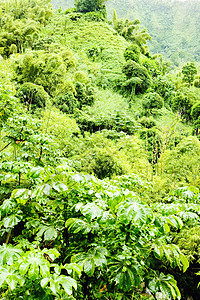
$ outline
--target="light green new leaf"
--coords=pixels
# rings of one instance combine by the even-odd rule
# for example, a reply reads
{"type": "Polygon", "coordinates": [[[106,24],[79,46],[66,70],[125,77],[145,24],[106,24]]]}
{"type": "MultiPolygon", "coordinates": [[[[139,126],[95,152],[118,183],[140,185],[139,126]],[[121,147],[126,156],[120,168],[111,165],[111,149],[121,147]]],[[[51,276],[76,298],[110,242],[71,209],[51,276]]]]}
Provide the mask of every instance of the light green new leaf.
{"type": "Polygon", "coordinates": [[[46,286],[48,283],[50,279],[51,278],[43,278],[40,283],[40,284],[42,288],[46,287],[46,286]]]}
{"type": "Polygon", "coordinates": [[[81,274],[83,269],[82,266],[79,265],[74,263],[69,263],[71,264],[65,264],[64,267],[70,275],[72,272],[77,274],[79,277],[81,274]]]}
{"type": "Polygon", "coordinates": [[[64,183],[54,182],[53,184],[53,188],[58,192],[64,192],[68,190],[68,188],[64,183]]]}
{"type": "Polygon", "coordinates": [[[73,232],[76,233],[80,232],[80,231],[84,234],[85,234],[89,233],[92,229],[92,228],[91,224],[86,222],[86,221],[76,218],[71,218],[66,221],[65,226],[68,227],[69,231],[71,228],[73,232]]]}
{"type": "Polygon", "coordinates": [[[12,265],[14,261],[18,260],[23,253],[24,252],[20,249],[13,246],[8,245],[4,244],[1,246],[0,247],[0,264],[5,264],[12,265]]]}
{"type": "Polygon", "coordinates": [[[83,269],[84,267],[84,271],[88,276],[92,276],[94,274],[95,268],[95,263],[94,258],[87,258],[84,262],[83,269]]]}
{"type": "Polygon", "coordinates": [[[61,284],[67,294],[70,295],[72,294],[72,288],[77,289],[77,285],[76,281],[72,278],[68,276],[61,275],[57,280],[57,282],[61,284]]]}
{"type": "Polygon", "coordinates": [[[180,256],[180,260],[182,264],[183,268],[183,272],[184,272],[188,269],[189,265],[189,262],[186,256],[182,254],[180,254],[179,258],[180,256]]]}
{"type": "Polygon", "coordinates": [[[44,233],[44,240],[47,241],[54,240],[57,236],[57,232],[55,228],[51,226],[51,227],[47,229],[44,233]]]}
{"type": "Polygon", "coordinates": [[[19,211],[15,213],[10,215],[7,217],[3,219],[3,224],[5,228],[12,228],[20,222],[23,218],[22,211],[19,211]]]}
{"type": "Polygon", "coordinates": [[[28,190],[26,189],[15,189],[12,193],[11,198],[16,199],[28,194],[28,190]]]}
{"type": "Polygon", "coordinates": [[[92,203],[89,203],[81,207],[81,211],[82,213],[87,219],[92,220],[101,216],[103,212],[104,211],[100,209],[96,204],[92,203]]]}

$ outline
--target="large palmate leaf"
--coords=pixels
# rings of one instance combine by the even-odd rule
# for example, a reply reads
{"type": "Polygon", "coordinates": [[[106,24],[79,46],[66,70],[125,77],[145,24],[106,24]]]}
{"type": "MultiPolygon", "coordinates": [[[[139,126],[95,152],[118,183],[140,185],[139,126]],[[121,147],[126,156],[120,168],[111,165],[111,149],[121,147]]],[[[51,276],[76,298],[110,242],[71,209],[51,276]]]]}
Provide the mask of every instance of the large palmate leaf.
{"type": "Polygon", "coordinates": [[[39,277],[48,277],[50,274],[50,265],[49,261],[45,259],[41,252],[32,251],[28,251],[25,256],[20,259],[19,262],[20,266],[19,267],[19,271],[21,275],[25,275],[26,273],[30,279],[34,280],[39,277]]]}
{"type": "Polygon", "coordinates": [[[12,269],[12,267],[7,268],[1,267],[0,268],[0,275],[1,273],[0,280],[0,286],[1,288],[3,284],[7,284],[10,288],[12,291],[18,284],[22,286],[24,283],[24,278],[12,269]]]}
{"type": "Polygon", "coordinates": [[[150,291],[154,294],[158,293],[156,292],[161,292],[164,299],[168,300],[172,299],[176,300],[180,300],[181,299],[181,295],[179,289],[178,289],[176,280],[174,279],[172,275],[166,275],[162,273],[161,272],[158,276],[155,272],[153,277],[149,282],[148,287],[150,291]]]}
{"type": "Polygon", "coordinates": [[[38,229],[39,229],[38,234],[37,232],[37,237],[42,237],[40,236],[44,235],[44,239],[45,241],[49,241],[54,240],[57,236],[58,232],[57,231],[54,227],[55,226],[40,225],[38,229]]]}
{"type": "Polygon", "coordinates": [[[2,222],[4,227],[7,228],[12,228],[20,222],[23,218],[23,212],[20,210],[18,211],[17,212],[10,215],[4,218],[2,222]]]}
{"type": "Polygon", "coordinates": [[[2,244],[4,245],[0,246],[0,264],[4,265],[5,264],[12,265],[14,262],[15,261],[20,258],[20,257],[23,253],[23,251],[21,249],[14,247],[10,245],[2,244]]]}
{"type": "Polygon", "coordinates": [[[140,226],[145,223],[149,222],[153,220],[153,213],[149,207],[140,203],[136,202],[133,202],[125,201],[121,203],[116,207],[118,219],[125,224],[133,223],[135,225],[140,226]]]}
{"type": "Polygon", "coordinates": [[[154,249],[154,254],[157,259],[163,259],[170,263],[171,267],[175,267],[178,266],[181,270],[182,268],[184,273],[185,272],[189,266],[189,263],[187,258],[181,252],[178,246],[173,244],[163,245],[162,244],[160,245],[155,244],[153,245],[154,249]]]}
{"type": "Polygon", "coordinates": [[[116,282],[121,290],[125,291],[125,292],[130,290],[132,286],[137,286],[141,283],[142,277],[142,269],[138,261],[133,257],[125,255],[119,255],[110,259],[110,263],[109,263],[111,274],[111,276],[112,280],[116,282]]]}
{"type": "Polygon", "coordinates": [[[65,292],[69,295],[71,295],[73,290],[74,289],[72,288],[77,289],[77,285],[76,280],[68,276],[62,275],[53,274],[51,277],[44,278],[41,282],[41,286],[44,288],[48,286],[54,295],[57,295],[61,288],[63,288],[65,292]]]}
{"type": "Polygon", "coordinates": [[[96,267],[105,267],[103,266],[107,265],[107,261],[106,257],[108,254],[106,248],[102,247],[97,247],[95,248],[90,250],[86,253],[80,253],[72,257],[72,262],[74,262],[81,265],[82,266],[84,271],[88,276],[92,276],[94,273],[96,267]]]}
{"type": "Polygon", "coordinates": [[[86,234],[90,232],[94,229],[96,228],[96,230],[98,229],[98,225],[97,222],[95,227],[95,224],[90,223],[86,220],[84,220],[76,218],[71,218],[66,221],[65,225],[68,229],[73,231],[74,233],[83,232],[81,233],[86,234]]]}

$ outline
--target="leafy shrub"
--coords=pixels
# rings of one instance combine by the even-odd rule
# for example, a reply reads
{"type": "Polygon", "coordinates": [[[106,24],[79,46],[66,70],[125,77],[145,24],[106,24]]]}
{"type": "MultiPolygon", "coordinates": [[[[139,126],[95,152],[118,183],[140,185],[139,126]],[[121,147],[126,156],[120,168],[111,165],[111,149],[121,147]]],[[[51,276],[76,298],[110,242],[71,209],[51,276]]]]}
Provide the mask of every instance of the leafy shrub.
{"type": "Polygon", "coordinates": [[[46,133],[50,137],[59,145],[59,149],[64,152],[67,153],[69,148],[71,148],[71,144],[74,136],[77,136],[80,132],[79,128],[76,122],[73,118],[67,116],[59,110],[54,107],[47,109],[43,112],[42,121],[41,119],[42,125],[42,132],[46,133]]]}
{"type": "Polygon", "coordinates": [[[101,21],[105,21],[105,16],[104,12],[102,15],[102,12],[96,12],[92,11],[94,12],[87,12],[83,17],[85,20],[90,21],[100,22],[101,21]]]}
{"type": "Polygon", "coordinates": [[[185,121],[191,120],[191,110],[197,99],[196,100],[196,95],[188,88],[183,88],[179,90],[178,90],[175,96],[172,101],[172,109],[173,111],[177,111],[187,120],[185,121]]]}
{"type": "Polygon", "coordinates": [[[148,160],[148,156],[144,148],[144,142],[139,139],[138,137],[134,136],[127,136],[118,140],[116,144],[117,149],[122,153],[126,154],[127,160],[131,166],[132,172],[139,175],[142,178],[149,178],[152,173],[152,169],[150,164],[148,160]]]}
{"type": "Polygon", "coordinates": [[[200,186],[199,168],[200,168],[199,164],[200,156],[200,142],[197,137],[190,136],[185,138],[178,144],[174,150],[168,150],[164,152],[163,159],[164,173],[169,177],[172,182],[178,182],[183,185],[189,184],[191,185],[200,186]]]}
{"type": "Polygon", "coordinates": [[[94,61],[100,56],[101,52],[100,48],[99,47],[94,45],[95,46],[86,49],[86,53],[89,58],[92,58],[93,62],[94,61]]]}
{"type": "Polygon", "coordinates": [[[107,116],[101,115],[97,117],[91,117],[84,113],[80,114],[76,117],[77,122],[79,125],[82,132],[87,131],[92,133],[98,131],[100,131],[104,129],[111,130],[115,130],[118,132],[124,132],[128,134],[132,134],[136,132],[138,129],[138,127],[135,121],[133,121],[130,117],[125,114],[118,112],[116,113],[111,114],[113,115],[107,116]]]}
{"type": "Polygon", "coordinates": [[[47,53],[43,51],[29,51],[23,55],[19,56],[14,59],[13,64],[16,73],[15,80],[19,83],[31,82],[42,86],[48,94],[52,95],[57,92],[58,88],[60,89],[65,86],[66,78],[66,74],[69,68],[74,67],[75,62],[73,56],[71,52],[67,50],[65,51],[61,49],[59,53],[47,53]]]}
{"type": "Polygon", "coordinates": [[[152,116],[150,117],[142,117],[138,122],[144,127],[149,129],[155,126],[156,126],[156,122],[155,120],[152,116]]]}
{"type": "Polygon", "coordinates": [[[57,108],[58,108],[63,112],[67,114],[72,114],[74,113],[76,108],[78,108],[79,104],[77,100],[72,92],[68,92],[70,93],[66,93],[60,94],[55,97],[53,102],[57,108]]]}
{"type": "Polygon", "coordinates": [[[131,60],[132,60],[138,63],[140,58],[140,49],[138,45],[137,44],[133,44],[128,47],[126,49],[124,53],[124,57],[126,61],[131,60]]]}
{"type": "Polygon", "coordinates": [[[158,76],[158,77],[154,79],[153,84],[153,88],[157,94],[158,93],[163,99],[164,97],[164,101],[170,103],[171,98],[172,98],[175,93],[174,90],[175,90],[175,86],[173,82],[165,76],[158,76]]]}
{"type": "Polygon", "coordinates": [[[197,118],[199,119],[196,119],[193,123],[193,134],[194,134],[199,138],[200,138],[199,134],[200,136],[200,117],[197,118]]]}
{"type": "Polygon", "coordinates": [[[141,65],[145,67],[146,68],[148,72],[153,78],[154,79],[158,77],[158,76],[162,74],[162,69],[161,65],[157,59],[157,58],[152,56],[148,57],[147,58],[147,54],[146,53],[144,57],[143,55],[140,60],[141,65]]]}
{"type": "Polygon", "coordinates": [[[78,102],[79,108],[81,108],[86,105],[90,106],[94,103],[95,97],[94,93],[94,89],[91,84],[87,84],[79,82],[76,82],[75,85],[76,94],[75,96],[78,102]]]}
{"type": "Polygon", "coordinates": [[[96,176],[100,179],[106,178],[107,177],[111,178],[114,174],[117,175],[122,175],[123,173],[122,163],[120,166],[120,161],[116,160],[113,156],[113,153],[107,149],[100,149],[95,152],[94,156],[93,171],[96,176]]]}
{"type": "Polygon", "coordinates": [[[91,135],[85,134],[85,139],[80,139],[79,144],[79,148],[77,148],[76,153],[71,159],[76,162],[77,160],[76,169],[79,171],[94,174],[99,178],[102,179],[106,177],[111,177],[114,175],[119,175],[124,174],[131,171],[131,165],[128,161],[125,153],[119,151],[116,147],[114,142],[106,138],[99,132],[91,135]]]}
{"type": "Polygon", "coordinates": [[[187,64],[183,66],[182,71],[183,77],[183,81],[189,83],[191,86],[191,84],[194,80],[195,76],[197,73],[197,69],[194,63],[192,61],[191,63],[187,63],[187,64]]]}
{"type": "Polygon", "coordinates": [[[145,129],[140,130],[140,137],[144,142],[145,148],[148,154],[148,159],[150,163],[155,164],[160,156],[162,143],[162,136],[160,131],[156,127],[152,127],[149,129],[145,128],[145,129]]]}
{"type": "Polygon", "coordinates": [[[32,44],[32,49],[35,50],[46,50],[47,47],[48,49],[50,45],[55,43],[55,37],[53,36],[49,36],[43,37],[39,36],[38,39],[35,39],[32,44]]]}
{"type": "Polygon", "coordinates": [[[150,92],[151,93],[146,94],[144,98],[143,99],[142,105],[144,109],[146,114],[150,114],[154,111],[160,109],[164,106],[164,101],[162,97],[158,94],[155,91],[154,93],[150,92]]]}
{"type": "Polygon", "coordinates": [[[45,91],[52,94],[56,89],[57,85],[61,85],[65,80],[67,70],[64,62],[61,56],[57,54],[53,53],[46,53],[39,51],[30,51],[15,59],[14,64],[14,68],[16,73],[15,80],[20,83],[31,82],[44,87],[45,91]]]}
{"type": "Polygon", "coordinates": [[[150,87],[151,83],[151,78],[146,68],[140,65],[133,61],[130,60],[126,63],[125,63],[122,69],[122,72],[126,75],[127,79],[131,79],[133,77],[138,77],[141,81],[140,83],[136,84],[136,88],[135,90],[136,94],[143,93],[150,87]]]}
{"type": "Polygon", "coordinates": [[[7,120],[10,117],[15,113],[20,112],[22,109],[19,99],[13,96],[13,92],[7,87],[1,84],[0,85],[0,129],[7,120]]]}
{"type": "Polygon", "coordinates": [[[69,50],[64,48],[60,48],[59,50],[58,48],[58,53],[62,58],[64,62],[67,69],[68,70],[72,68],[75,68],[76,66],[76,60],[72,51],[69,50]]]}
{"type": "Polygon", "coordinates": [[[74,78],[75,82],[86,83],[88,82],[88,78],[86,73],[82,71],[78,71],[74,73],[74,78]]]}
{"type": "Polygon", "coordinates": [[[91,0],[76,0],[75,3],[75,7],[77,12],[86,13],[93,12],[97,12],[101,14],[105,19],[106,15],[106,9],[105,5],[104,0],[95,1],[91,0]]]}
{"type": "Polygon", "coordinates": [[[200,102],[195,103],[192,107],[191,111],[191,115],[194,121],[197,120],[200,116],[200,102]]]}
{"type": "Polygon", "coordinates": [[[43,87],[30,82],[27,82],[20,86],[19,91],[18,89],[17,97],[27,106],[27,110],[34,110],[37,108],[44,108],[46,104],[49,100],[49,96],[47,92],[46,93],[43,87]]]}
{"type": "Polygon", "coordinates": [[[200,88],[200,75],[196,75],[193,83],[194,85],[194,87],[199,88],[200,88]]]}

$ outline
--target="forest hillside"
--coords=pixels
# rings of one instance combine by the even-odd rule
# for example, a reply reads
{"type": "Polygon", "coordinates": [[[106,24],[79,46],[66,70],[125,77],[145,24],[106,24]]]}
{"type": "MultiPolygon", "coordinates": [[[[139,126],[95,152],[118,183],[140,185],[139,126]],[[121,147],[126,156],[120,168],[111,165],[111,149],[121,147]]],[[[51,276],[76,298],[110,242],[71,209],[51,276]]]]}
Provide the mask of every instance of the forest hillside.
{"type": "Polygon", "coordinates": [[[107,20],[107,9],[104,0],[78,0],[68,9],[53,9],[49,0],[11,0],[0,2],[0,205],[0,299],[13,300],[70,300],[74,299],[81,300],[127,300],[132,299],[155,300],[199,300],[200,264],[200,71],[199,64],[190,60],[177,67],[159,53],[151,53],[149,43],[152,37],[139,18],[122,19],[116,8],[113,12],[112,22],[107,20]]]}
{"type": "MultiPolygon", "coordinates": [[[[108,0],[106,3],[108,19],[112,21],[113,9],[115,9],[119,18],[127,18],[131,20],[140,19],[143,26],[147,28],[152,38],[151,42],[149,42],[151,53],[160,53],[172,61],[175,66],[177,66],[189,60],[199,61],[200,46],[200,21],[199,17],[200,13],[200,1],[198,0],[183,1],[179,0],[108,0]]],[[[52,0],[52,4],[56,8],[62,7],[64,9],[74,6],[73,0],[52,0]]]]}

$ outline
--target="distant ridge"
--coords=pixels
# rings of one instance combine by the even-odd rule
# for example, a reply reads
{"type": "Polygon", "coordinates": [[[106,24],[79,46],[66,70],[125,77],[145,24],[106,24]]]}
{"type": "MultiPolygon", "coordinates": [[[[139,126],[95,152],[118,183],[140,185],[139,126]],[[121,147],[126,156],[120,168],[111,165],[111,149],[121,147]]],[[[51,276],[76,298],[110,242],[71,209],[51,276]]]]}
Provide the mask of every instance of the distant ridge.
{"type": "MultiPolygon", "coordinates": [[[[112,9],[115,9],[119,18],[127,18],[131,20],[138,18],[140,19],[142,24],[146,27],[152,38],[150,45],[150,50],[154,53],[158,52],[171,59],[175,66],[185,61],[192,60],[199,61],[200,59],[200,0],[120,0],[110,0],[106,2],[108,16],[108,20],[112,20],[112,9]]],[[[62,7],[64,9],[74,6],[74,0],[52,0],[53,6],[56,8],[62,7]]]]}

